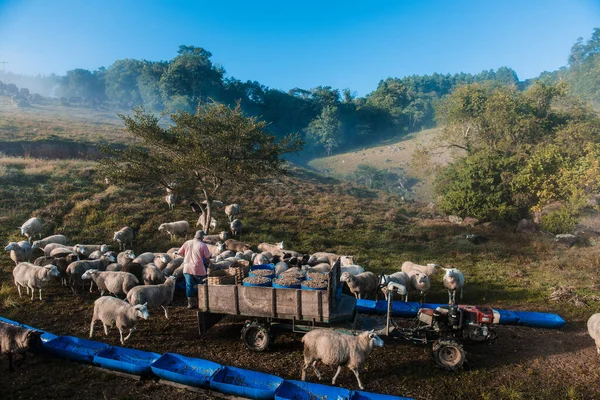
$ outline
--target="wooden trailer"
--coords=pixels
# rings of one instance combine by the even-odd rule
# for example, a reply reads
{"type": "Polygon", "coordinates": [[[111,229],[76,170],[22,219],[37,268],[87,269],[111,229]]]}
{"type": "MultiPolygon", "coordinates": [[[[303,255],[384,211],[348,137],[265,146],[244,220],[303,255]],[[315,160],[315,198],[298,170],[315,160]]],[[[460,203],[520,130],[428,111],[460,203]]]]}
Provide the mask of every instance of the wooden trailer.
{"type": "Polygon", "coordinates": [[[199,310],[198,315],[199,332],[201,336],[225,315],[236,315],[250,317],[242,330],[242,339],[248,348],[257,351],[267,350],[272,337],[271,327],[275,327],[301,332],[306,332],[316,327],[328,327],[334,324],[353,320],[356,316],[356,297],[342,294],[342,286],[340,282],[340,264],[338,260],[333,267],[329,275],[328,290],[283,289],[270,287],[256,287],[237,285],[198,285],[199,310]]]}

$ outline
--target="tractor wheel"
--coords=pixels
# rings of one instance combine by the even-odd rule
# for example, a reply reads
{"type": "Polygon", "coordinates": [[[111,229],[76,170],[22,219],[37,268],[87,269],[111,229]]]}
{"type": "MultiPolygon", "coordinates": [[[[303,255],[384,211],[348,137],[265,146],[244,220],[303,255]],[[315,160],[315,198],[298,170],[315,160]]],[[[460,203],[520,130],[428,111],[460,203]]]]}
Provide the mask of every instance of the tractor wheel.
{"type": "Polygon", "coordinates": [[[266,351],[271,343],[272,335],[269,327],[256,321],[252,321],[245,324],[241,332],[241,339],[247,348],[250,350],[258,352],[266,351]]]}
{"type": "Polygon", "coordinates": [[[438,340],[433,344],[433,356],[436,363],[440,368],[450,371],[455,371],[461,369],[466,359],[466,353],[462,345],[456,340],[447,338],[438,340]]]}

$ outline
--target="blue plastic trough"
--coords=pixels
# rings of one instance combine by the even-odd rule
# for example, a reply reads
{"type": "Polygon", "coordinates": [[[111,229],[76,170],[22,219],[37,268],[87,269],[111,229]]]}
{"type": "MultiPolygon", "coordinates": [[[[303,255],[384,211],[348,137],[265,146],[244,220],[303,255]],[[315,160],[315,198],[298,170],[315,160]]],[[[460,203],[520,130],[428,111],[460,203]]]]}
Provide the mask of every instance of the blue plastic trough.
{"type": "Polygon", "coordinates": [[[260,269],[264,269],[275,270],[275,265],[273,264],[261,264],[257,265],[254,265],[251,267],[251,271],[254,270],[260,269]]]}
{"type": "Polygon", "coordinates": [[[286,285],[281,285],[273,283],[272,286],[273,288],[282,289],[300,289],[301,287],[301,285],[300,284],[286,285]]]}
{"type": "Polygon", "coordinates": [[[51,353],[67,359],[92,364],[94,357],[97,353],[110,347],[110,345],[103,343],[79,338],[71,336],[60,336],[44,344],[44,348],[51,353]]]}
{"type": "Polygon", "coordinates": [[[353,391],[352,394],[351,400],[414,400],[411,398],[403,397],[381,394],[373,393],[361,391],[353,391]]]}
{"type": "Polygon", "coordinates": [[[223,366],[213,362],[201,359],[187,357],[172,353],[165,353],[151,365],[152,372],[160,378],[191,386],[209,388],[211,377],[223,366]]]}
{"type": "MultiPolygon", "coordinates": [[[[542,328],[557,329],[561,328],[565,325],[565,321],[557,314],[537,312],[519,311],[512,311],[512,313],[516,315],[517,319],[516,325],[531,327],[542,328]]],[[[509,323],[504,323],[501,315],[500,324],[507,325],[509,323]]],[[[511,311],[509,310],[495,310],[498,311],[511,311]]]]}
{"type": "Polygon", "coordinates": [[[272,375],[233,367],[225,366],[213,376],[210,382],[210,388],[223,393],[255,399],[266,400],[273,399],[276,391],[284,381],[282,378],[272,375]]]}
{"type": "Polygon", "coordinates": [[[94,356],[94,363],[99,365],[104,368],[116,370],[136,375],[146,375],[151,373],[151,365],[160,358],[160,354],[138,350],[114,346],[101,351],[94,356]]]}
{"type": "Polygon", "coordinates": [[[32,327],[3,317],[0,317],[0,321],[28,329],[35,330],[43,332],[42,336],[41,334],[41,339],[43,343],[46,343],[58,337],[58,336],[49,332],[44,331],[44,330],[32,327]]]}
{"type": "Polygon", "coordinates": [[[275,394],[275,399],[280,400],[349,400],[351,395],[351,391],[344,388],[293,380],[285,380],[275,394]]]}

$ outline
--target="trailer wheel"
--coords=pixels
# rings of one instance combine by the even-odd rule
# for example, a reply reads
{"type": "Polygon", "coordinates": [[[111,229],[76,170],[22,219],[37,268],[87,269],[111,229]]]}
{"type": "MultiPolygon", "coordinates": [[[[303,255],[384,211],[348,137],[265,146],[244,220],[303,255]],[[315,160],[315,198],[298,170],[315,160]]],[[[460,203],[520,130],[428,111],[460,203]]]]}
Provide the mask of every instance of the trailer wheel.
{"type": "Polygon", "coordinates": [[[457,341],[453,339],[440,339],[433,343],[433,356],[436,363],[440,368],[450,371],[455,371],[461,368],[466,360],[466,353],[462,345],[457,341]]]}
{"type": "Polygon", "coordinates": [[[241,332],[241,339],[247,348],[250,350],[258,352],[266,351],[270,344],[272,339],[272,335],[269,328],[263,324],[257,322],[257,321],[253,321],[245,324],[241,332]]]}

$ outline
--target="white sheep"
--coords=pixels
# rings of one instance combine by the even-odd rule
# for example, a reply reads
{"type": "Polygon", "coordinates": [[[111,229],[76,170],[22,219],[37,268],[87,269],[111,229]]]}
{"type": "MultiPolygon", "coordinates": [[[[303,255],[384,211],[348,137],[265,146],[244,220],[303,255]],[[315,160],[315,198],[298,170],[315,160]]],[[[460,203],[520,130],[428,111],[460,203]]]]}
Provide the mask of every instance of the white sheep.
{"type": "Polygon", "coordinates": [[[172,302],[175,288],[176,278],[177,277],[173,276],[166,279],[165,283],[158,285],[153,285],[137,286],[131,289],[127,295],[127,299],[131,305],[146,304],[149,309],[160,307],[164,310],[166,319],[169,319],[166,307],[172,302]]]}
{"type": "Polygon", "coordinates": [[[81,257],[86,258],[95,251],[100,251],[101,253],[105,253],[109,251],[110,250],[109,246],[105,244],[99,245],[93,245],[75,244],[77,245],[73,246],[73,251],[80,255],[81,257]]]}
{"type": "Polygon", "coordinates": [[[414,270],[408,273],[409,279],[409,289],[420,292],[422,299],[430,287],[430,280],[428,275],[422,272],[416,271],[418,270],[414,270]]]}
{"type": "Polygon", "coordinates": [[[73,248],[73,246],[69,246],[57,243],[50,243],[45,246],[42,249],[45,255],[46,256],[50,256],[52,251],[58,248],[62,248],[67,249],[71,252],[75,252],[73,248]]]}
{"type": "Polygon", "coordinates": [[[90,327],[90,338],[93,338],[95,321],[101,320],[103,324],[105,333],[108,337],[108,327],[116,326],[119,331],[121,344],[124,345],[126,340],[128,340],[134,330],[139,319],[149,319],[149,314],[145,304],[137,305],[132,305],[125,301],[114,297],[104,296],[95,301],[93,315],[90,327]],[[129,328],[129,334],[123,339],[123,331],[129,328]]]}
{"type": "Polygon", "coordinates": [[[134,263],[138,263],[144,265],[153,262],[155,258],[155,254],[152,252],[144,252],[136,257],[133,261],[134,263]]]}
{"type": "Polygon", "coordinates": [[[222,253],[222,252],[226,250],[225,244],[221,242],[217,242],[215,245],[207,244],[206,245],[210,252],[211,256],[211,257],[215,257],[222,253]]]}
{"type": "Polygon", "coordinates": [[[347,272],[343,272],[341,275],[341,281],[345,281],[347,283],[350,290],[358,299],[366,298],[368,295],[376,293],[379,286],[379,279],[374,273],[370,272],[364,272],[357,275],[353,275],[347,272]]]}
{"type": "Polygon", "coordinates": [[[133,229],[129,226],[125,226],[118,231],[114,231],[113,240],[119,242],[119,250],[122,251],[126,249],[128,244],[130,248],[132,247],[135,234],[133,229]]]}
{"type": "Polygon", "coordinates": [[[52,235],[40,240],[34,241],[32,245],[32,249],[43,248],[47,245],[51,243],[56,243],[66,245],[67,241],[68,240],[66,236],[59,234],[55,234],[57,235],[52,235]]]}
{"type": "Polygon", "coordinates": [[[79,255],[68,248],[62,247],[57,247],[50,252],[50,257],[53,258],[61,257],[65,257],[68,255],[75,255],[79,260],[79,255]]]}
{"type": "Polygon", "coordinates": [[[241,208],[239,204],[234,203],[234,204],[227,205],[225,208],[225,213],[227,216],[229,221],[231,222],[241,214],[241,208]]]}
{"type": "Polygon", "coordinates": [[[41,336],[44,332],[25,328],[23,327],[0,321],[0,349],[2,353],[6,354],[9,362],[9,371],[14,371],[12,358],[14,354],[22,354],[22,362],[25,361],[27,351],[34,351],[42,349],[43,343],[42,345],[41,336]]]}
{"type": "Polygon", "coordinates": [[[230,224],[230,229],[233,236],[238,236],[238,238],[241,234],[243,225],[240,219],[234,219],[230,224]]]}
{"type": "Polygon", "coordinates": [[[302,380],[304,381],[306,377],[306,372],[311,364],[317,376],[321,380],[321,374],[316,367],[316,363],[319,361],[326,365],[338,367],[331,384],[335,385],[336,380],[344,365],[353,372],[357,380],[360,390],[364,389],[359,376],[359,370],[365,362],[374,347],[382,347],[385,343],[372,330],[363,332],[356,336],[348,334],[344,334],[330,329],[316,329],[307,333],[302,339],[304,346],[304,365],[302,371],[302,380]]]}
{"type": "Polygon", "coordinates": [[[459,270],[455,268],[444,268],[445,274],[443,280],[444,287],[448,290],[449,300],[449,305],[456,305],[455,295],[456,297],[456,291],[460,290],[460,297],[462,300],[463,289],[465,281],[463,273],[459,270]]]}
{"type": "Polygon", "coordinates": [[[175,194],[171,192],[165,196],[165,200],[168,205],[170,210],[173,210],[175,206],[176,200],[176,196],[175,194]]]}
{"type": "Polygon", "coordinates": [[[34,301],[34,293],[35,289],[39,289],[39,299],[42,300],[42,288],[48,284],[52,278],[60,278],[60,273],[58,269],[55,265],[37,266],[33,264],[25,262],[21,262],[15,267],[13,271],[14,282],[18,289],[19,297],[21,297],[21,286],[32,290],[32,295],[31,300],[34,301]]]}
{"type": "Polygon", "coordinates": [[[410,261],[407,261],[402,264],[401,271],[408,273],[415,270],[425,274],[430,277],[436,272],[436,268],[440,265],[436,264],[430,263],[426,265],[421,265],[414,263],[410,261]]]}
{"type": "MultiPolygon", "coordinates": [[[[69,282],[74,295],[77,293],[76,287],[83,284],[81,278],[85,271],[92,269],[105,270],[108,265],[116,261],[116,259],[111,253],[103,255],[99,260],[82,260],[76,261],[68,265],[66,272],[69,278],[69,282]]],[[[89,291],[92,291],[92,284],[89,291]]]]}
{"type": "Polygon", "coordinates": [[[278,276],[289,269],[289,265],[285,262],[281,261],[275,265],[275,275],[278,276]]]}
{"type": "Polygon", "coordinates": [[[170,261],[171,262],[173,258],[172,256],[166,253],[154,253],[155,257],[153,262],[161,271],[166,268],[166,267],[170,261]]]}
{"type": "Polygon", "coordinates": [[[594,339],[596,345],[597,353],[600,354],[600,313],[593,314],[588,320],[587,323],[588,332],[592,339],[594,339]]]}
{"type": "Polygon", "coordinates": [[[117,256],[116,262],[122,266],[127,264],[133,261],[136,257],[135,253],[131,250],[127,250],[120,252],[117,256]]]}
{"type": "Polygon", "coordinates": [[[381,275],[380,285],[386,287],[386,291],[384,291],[385,296],[386,300],[389,293],[389,289],[388,287],[390,283],[397,284],[394,286],[399,293],[404,296],[404,301],[408,301],[408,288],[410,283],[410,279],[409,275],[405,272],[400,271],[394,273],[390,275],[381,275]],[[397,286],[400,285],[400,287],[397,286]]]}
{"type": "Polygon", "coordinates": [[[211,220],[209,226],[211,231],[216,229],[218,222],[215,218],[211,217],[211,220]]]}
{"type": "Polygon", "coordinates": [[[164,277],[162,272],[157,266],[152,263],[147,263],[143,268],[142,272],[144,285],[156,285],[160,284],[164,282],[164,277]]]}
{"type": "MultiPolygon", "coordinates": [[[[306,270],[307,273],[311,272],[328,273],[331,271],[331,265],[328,263],[320,263],[311,267],[307,265],[303,266],[303,270],[306,270]]],[[[351,274],[354,275],[356,274],[351,274]]]]}
{"type": "Polygon", "coordinates": [[[96,269],[91,269],[84,272],[82,276],[82,280],[93,280],[103,296],[108,292],[116,296],[125,295],[129,292],[129,290],[136,286],[140,283],[134,275],[126,272],[104,271],[100,271],[96,269]]]}
{"type": "Polygon", "coordinates": [[[340,259],[340,266],[346,266],[355,265],[355,263],[354,256],[350,256],[344,255],[346,256],[340,256],[339,261],[340,259]]]}
{"type": "Polygon", "coordinates": [[[273,255],[278,255],[283,256],[284,243],[283,241],[278,243],[273,244],[269,243],[260,243],[257,247],[260,251],[264,252],[268,252],[272,254],[273,255]]]}
{"type": "Polygon", "coordinates": [[[189,224],[188,221],[182,220],[180,221],[165,223],[161,224],[158,229],[160,233],[165,232],[170,235],[171,240],[174,240],[174,236],[184,236],[186,239],[189,228],[189,224]]]}
{"type": "Polygon", "coordinates": [[[166,277],[173,275],[176,270],[181,267],[184,260],[184,257],[178,257],[173,259],[170,263],[168,263],[166,268],[162,271],[163,275],[166,277]]]}
{"type": "Polygon", "coordinates": [[[38,235],[41,240],[42,224],[38,218],[32,217],[24,223],[20,228],[21,234],[27,237],[29,242],[31,242],[33,236],[38,235]]]}
{"type": "Polygon", "coordinates": [[[255,256],[253,261],[253,265],[260,265],[269,264],[270,262],[270,258],[272,257],[269,257],[270,253],[260,253],[255,256]]]}
{"type": "Polygon", "coordinates": [[[224,241],[223,242],[229,238],[229,233],[225,231],[221,231],[218,235],[204,235],[201,240],[206,243],[211,244],[215,244],[220,241],[224,241]]]}
{"type": "Polygon", "coordinates": [[[365,272],[365,270],[362,266],[358,265],[346,265],[340,267],[340,272],[342,273],[347,272],[352,275],[357,275],[365,272]]]}
{"type": "Polygon", "coordinates": [[[328,262],[332,265],[334,265],[337,260],[338,260],[340,256],[334,253],[326,252],[316,252],[311,255],[308,261],[309,264],[315,264],[320,263],[326,260],[328,262]]]}
{"type": "Polygon", "coordinates": [[[14,261],[16,265],[21,262],[25,262],[30,260],[32,252],[31,244],[27,241],[21,241],[19,242],[9,242],[7,246],[5,247],[5,251],[10,251],[10,258],[14,261]]]}

